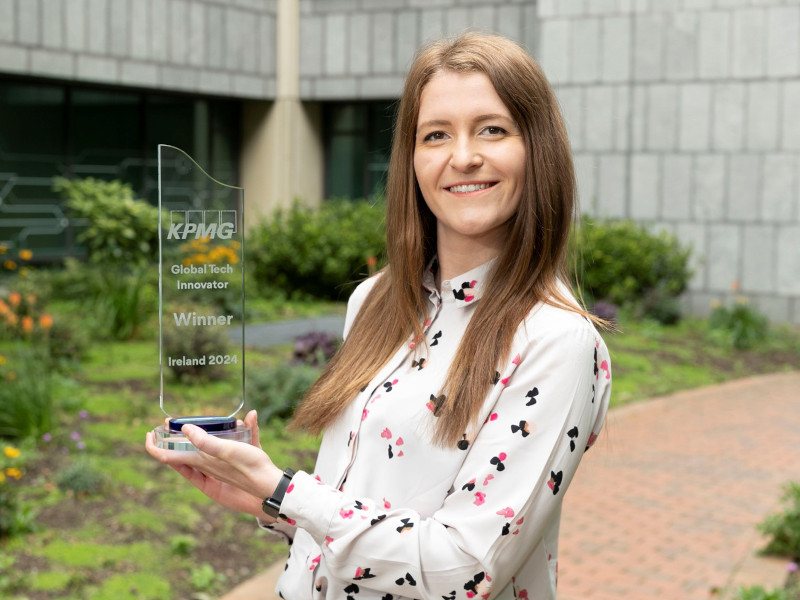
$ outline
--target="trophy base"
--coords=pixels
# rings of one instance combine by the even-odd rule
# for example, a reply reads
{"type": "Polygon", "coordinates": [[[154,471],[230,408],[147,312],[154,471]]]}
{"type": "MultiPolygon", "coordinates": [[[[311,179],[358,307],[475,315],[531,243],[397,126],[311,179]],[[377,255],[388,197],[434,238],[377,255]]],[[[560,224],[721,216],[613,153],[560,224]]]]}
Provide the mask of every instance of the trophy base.
{"type": "Polygon", "coordinates": [[[154,430],[157,447],[164,449],[182,451],[196,451],[197,449],[180,430],[184,424],[191,424],[201,427],[210,435],[223,439],[231,440],[249,443],[251,439],[251,431],[249,427],[238,426],[235,418],[231,417],[183,417],[169,419],[169,427],[159,426],[154,430]]]}

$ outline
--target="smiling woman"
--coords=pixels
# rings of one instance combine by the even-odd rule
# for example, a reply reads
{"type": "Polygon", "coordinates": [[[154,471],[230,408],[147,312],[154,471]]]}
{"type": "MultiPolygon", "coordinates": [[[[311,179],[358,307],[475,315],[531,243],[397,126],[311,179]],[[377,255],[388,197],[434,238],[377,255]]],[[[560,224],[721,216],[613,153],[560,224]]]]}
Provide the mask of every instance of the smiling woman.
{"type": "Polygon", "coordinates": [[[297,409],[292,426],[324,435],[313,473],[278,469],[260,447],[255,413],[244,419],[254,432],[251,445],[215,439],[188,424],[183,431],[200,451],[186,454],[159,450],[148,437],[148,450],[222,505],[258,516],[262,525],[293,543],[276,591],[286,600],[354,600],[555,598],[561,503],[584,452],[598,439],[610,400],[611,374],[608,352],[589,315],[572,295],[564,264],[570,227],[575,213],[575,187],[570,147],[555,96],[540,68],[517,44],[499,36],[471,33],[432,44],[417,54],[407,77],[398,112],[386,191],[388,266],[359,285],[349,300],[342,346],[297,409]]]}

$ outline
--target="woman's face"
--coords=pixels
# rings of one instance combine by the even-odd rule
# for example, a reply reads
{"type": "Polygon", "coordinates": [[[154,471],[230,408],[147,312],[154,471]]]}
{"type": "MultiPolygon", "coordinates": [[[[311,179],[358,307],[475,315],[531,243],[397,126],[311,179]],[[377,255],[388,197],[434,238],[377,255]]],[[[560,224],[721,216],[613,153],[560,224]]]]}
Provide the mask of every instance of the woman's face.
{"type": "Polygon", "coordinates": [[[501,247],[510,217],[516,212],[523,191],[526,162],[525,144],[520,131],[486,75],[478,72],[464,73],[441,71],[432,77],[422,90],[415,143],[414,166],[417,181],[427,205],[437,219],[438,245],[478,241],[483,246],[501,247]]]}

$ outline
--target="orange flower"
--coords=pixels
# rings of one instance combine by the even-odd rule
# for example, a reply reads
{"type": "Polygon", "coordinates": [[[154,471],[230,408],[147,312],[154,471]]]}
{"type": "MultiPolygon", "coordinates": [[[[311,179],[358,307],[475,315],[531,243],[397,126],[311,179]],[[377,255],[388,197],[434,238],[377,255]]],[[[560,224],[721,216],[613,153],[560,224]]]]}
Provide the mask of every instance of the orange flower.
{"type": "Polygon", "coordinates": [[[53,320],[52,316],[48,314],[45,314],[40,317],[39,322],[40,327],[45,330],[49,330],[53,325],[53,320]]]}
{"type": "Polygon", "coordinates": [[[14,314],[9,312],[6,316],[6,320],[9,325],[14,326],[18,323],[18,317],[14,314]]]}
{"type": "Polygon", "coordinates": [[[6,260],[3,264],[5,268],[9,270],[13,270],[16,269],[17,265],[13,260],[6,260]]]}
{"type": "Polygon", "coordinates": [[[34,322],[32,317],[28,316],[24,316],[21,321],[22,330],[26,333],[31,333],[34,326],[34,322]]]}
{"type": "Polygon", "coordinates": [[[367,265],[370,269],[374,269],[377,264],[377,258],[374,256],[371,256],[367,257],[367,265]]]}
{"type": "Polygon", "coordinates": [[[32,251],[28,249],[23,249],[19,251],[19,257],[20,259],[25,261],[29,261],[32,259],[33,255],[32,251]]]}
{"type": "Polygon", "coordinates": [[[1,299],[0,300],[0,314],[5,314],[9,312],[10,312],[10,310],[7,304],[1,299]]]}
{"type": "Polygon", "coordinates": [[[20,305],[22,298],[21,294],[18,292],[11,292],[8,297],[9,302],[13,307],[17,307],[20,305]]]}
{"type": "Polygon", "coordinates": [[[22,474],[21,470],[15,467],[10,467],[5,470],[5,474],[9,477],[19,480],[22,476],[22,474]]]}

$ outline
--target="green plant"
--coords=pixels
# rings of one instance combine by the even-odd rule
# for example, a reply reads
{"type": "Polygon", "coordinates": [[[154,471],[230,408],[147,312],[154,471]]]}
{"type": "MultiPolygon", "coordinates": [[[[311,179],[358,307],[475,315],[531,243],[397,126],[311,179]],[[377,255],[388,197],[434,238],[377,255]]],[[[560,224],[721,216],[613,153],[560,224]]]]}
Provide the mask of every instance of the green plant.
{"type": "Polygon", "coordinates": [[[377,257],[385,255],[384,222],[384,204],[373,204],[363,201],[329,200],[317,209],[307,208],[296,201],[289,210],[279,210],[269,219],[263,221],[250,232],[247,244],[250,270],[262,291],[276,288],[284,291],[292,297],[309,296],[318,298],[335,299],[346,297],[355,286],[354,281],[376,269],[377,257]]]}
{"type": "Polygon", "coordinates": [[[191,568],[190,579],[192,585],[195,590],[200,592],[213,590],[219,584],[223,583],[226,579],[225,575],[214,570],[213,566],[207,563],[191,568]]]}
{"type": "Polygon", "coordinates": [[[722,331],[734,348],[744,350],[752,348],[765,340],[769,328],[767,319],[755,309],[748,304],[744,299],[740,298],[730,307],[723,305],[715,306],[709,318],[709,323],[712,329],[722,331]]]}
{"type": "Polygon", "coordinates": [[[16,447],[5,445],[0,456],[0,538],[30,530],[31,515],[30,508],[19,503],[17,496],[17,485],[24,475],[22,467],[21,451],[16,447]]]}
{"type": "Polygon", "coordinates": [[[256,371],[252,370],[247,372],[246,394],[247,404],[258,411],[260,423],[266,423],[273,417],[288,419],[299,401],[320,375],[321,369],[303,364],[296,365],[279,365],[262,368],[256,371]]]}
{"type": "Polygon", "coordinates": [[[79,496],[88,496],[100,493],[105,487],[107,483],[107,478],[104,473],[100,470],[92,463],[84,458],[80,458],[65,469],[58,475],[56,482],[59,488],[63,491],[70,491],[79,496]]]}
{"type": "Polygon", "coordinates": [[[175,555],[185,557],[190,555],[197,546],[197,541],[195,537],[190,535],[179,535],[171,537],[169,542],[171,553],[175,555]]]}
{"type": "Polygon", "coordinates": [[[570,244],[570,250],[578,268],[578,281],[588,302],[600,300],[608,301],[647,316],[668,322],[675,319],[677,306],[671,302],[686,289],[690,275],[688,264],[690,250],[683,248],[674,237],[666,233],[652,234],[643,227],[629,220],[616,220],[602,221],[584,216],[580,225],[574,229],[570,244]]]}
{"type": "Polygon", "coordinates": [[[795,561],[800,561],[800,482],[791,482],[785,485],[782,500],[787,506],[784,512],[770,516],[758,526],[759,530],[771,539],[763,552],[767,554],[790,557],[795,561]]]}
{"type": "Polygon", "coordinates": [[[102,264],[135,265],[154,264],[158,249],[158,209],[143,201],[135,199],[131,186],[120,181],[104,181],[92,178],[70,180],[58,177],[53,180],[53,190],[60,193],[66,198],[66,204],[74,216],[87,222],[87,228],[79,235],[79,241],[85,245],[91,261],[102,264]]]}
{"type": "MultiPolygon", "coordinates": [[[[179,330],[173,326],[165,326],[163,332],[164,356],[169,357],[207,357],[213,355],[227,355],[230,342],[225,328],[210,326],[189,326],[179,330]]],[[[229,368],[220,363],[211,365],[206,361],[204,365],[181,364],[171,363],[169,368],[177,378],[192,380],[199,378],[209,381],[222,380],[229,372],[229,368]]],[[[168,318],[172,318],[171,312],[180,313],[203,312],[200,307],[191,305],[176,305],[171,307],[168,318]]]]}
{"type": "Polygon", "coordinates": [[[52,424],[53,386],[48,357],[41,347],[29,345],[17,345],[5,354],[0,355],[0,432],[0,438],[21,439],[30,436],[37,436],[50,430],[52,424]]]}
{"type": "Polygon", "coordinates": [[[50,357],[57,367],[67,363],[79,363],[84,359],[89,348],[90,340],[88,332],[82,323],[61,317],[55,320],[49,332],[48,348],[50,357]]]}
{"type": "Polygon", "coordinates": [[[739,588],[736,593],[735,600],[797,600],[798,596],[790,590],[777,588],[779,589],[768,590],[761,586],[750,586],[739,588]]]}

